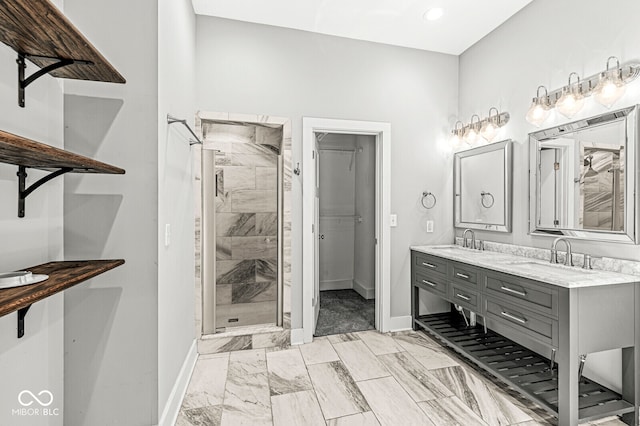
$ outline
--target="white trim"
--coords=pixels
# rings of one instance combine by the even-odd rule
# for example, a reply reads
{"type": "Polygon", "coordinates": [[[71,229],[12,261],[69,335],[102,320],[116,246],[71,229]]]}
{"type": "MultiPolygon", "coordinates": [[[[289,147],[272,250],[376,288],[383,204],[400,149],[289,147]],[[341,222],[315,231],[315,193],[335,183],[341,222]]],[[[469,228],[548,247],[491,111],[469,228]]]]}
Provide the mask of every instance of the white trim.
{"type": "Polygon", "coordinates": [[[304,343],[304,329],[302,328],[298,328],[296,329],[291,329],[291,333],[290,342],[291,345],[300,345],[304,343]]]}
{"type": "Polygon", "coordinates": [[[320,291],[331,290],[337,290],[354,289],[354,283],[353,279],[341,279],[339,280],[332,280],[320,281],[320,291]]]}
{"type": "Polygon", "coordinates": [[[314,186],[315,164],[312,157],[315,141],[314,132],[320,132],[371,135],[376,136],[376,223],[376,236],[377,240],[376,253],[375,289],[376,295],[376,328],[383,333],[389,330],[390,312],[390,236],[389,218],[390,214],[391,162],[391,127],[390,123],[345,120],[303,117],[303,128],[302,165],[303,185],[302,189],[303,207],[302,235],[303,239],[302,251],[303,261],[303,320],[304,342],[311,342],[313,338],[313,316],[314,312],[312,303],[314,288],[314,239],[311,231],[314,220],[314,202],[315,190],[314,186]]]}
{"type": "Polygon", "coordinates": [[[197,340],[194,339],[185,359],[166,403],[159,422],[159,426],[171,426],[175,424],[189,383],[198,358],[197,345],[197,340]]]}
{"type": "Polygon", "coordinates": [[[404,316],[390,317],[389,320],[389,327],[388,331],[392,332],[410,330],[412,329],[412,318],[409,314],[408,316],[404,316]]]}
{"type": "Polygon", "coordinates": [[[375,296],[375,288],[372,288],[366,287],[357,280],[353,279],[353,290],[357,292],[359,295],[368,300],[373,299],[375,296]]]}

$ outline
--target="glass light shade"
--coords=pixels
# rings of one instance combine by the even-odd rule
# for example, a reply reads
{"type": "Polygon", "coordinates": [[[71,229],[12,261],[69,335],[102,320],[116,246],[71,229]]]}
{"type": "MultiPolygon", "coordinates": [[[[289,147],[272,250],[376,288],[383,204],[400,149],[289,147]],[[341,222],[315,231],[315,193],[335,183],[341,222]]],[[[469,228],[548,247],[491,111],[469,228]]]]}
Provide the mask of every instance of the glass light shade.
{"type": "Polygon", "coordinates": [[[614,70],[613,72],[608,72],[602,73],[600,80],[593,92],[593,95],[596,101],[608,108],[609,108],[619,99],[624,95],[626,89],[623,81],[621,81],[618,75],[618,70],[614,70]]]}
{"type": "Polygon", "coordinates": [[[475,145],[479,138],[479,135],[477,131],[471,126],[466,130],[466,131],[463,137],[465,142],[471,146],[475,145]]]}
{"type": "Polygon", "coordinates": [[[463,141],[458,132],[454,132],[450,139],[449,140],[449,144],[452,149],[455,150],[459,149],[462,145],[463,141]]]}
{"type": "Polygon", "coordinates": [[[550,113],[549,107],[541,102],[538,98],[534,98],[533,102],[526,115],[526,120],[530,123],[538,127],[546,120],[550,113]]]}
{"type": "Polygon", "coordinates": [[[572,117],[582,109],[584,105],[584,97],[577,90],[569,89],[565,88],[562,95],[556,103],[556,109],[564,116],[568,118],[572,117]]]}
{"type": "Polygon", "coordinates": [[[488,120],[488,121],[484,123],[480,131],[480,135],[488,142],[491,142],[495,137],[499,131],[499,127],[492,122],[493,121],[488,120]]]}

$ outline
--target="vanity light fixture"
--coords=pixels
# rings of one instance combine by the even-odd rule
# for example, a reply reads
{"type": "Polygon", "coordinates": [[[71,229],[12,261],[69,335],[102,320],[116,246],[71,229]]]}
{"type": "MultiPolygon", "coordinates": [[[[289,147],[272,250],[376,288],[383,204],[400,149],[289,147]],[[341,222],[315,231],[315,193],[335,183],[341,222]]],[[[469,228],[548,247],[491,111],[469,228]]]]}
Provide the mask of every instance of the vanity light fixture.
{"type": "Polygon", "coordinates": [[[533,97],[532,103],[526,115],[526,120],[537,127],[539,127],[546,119],[550,113],[550,106],[548,93],[546,87],[542,85],[538,87],[535,99],[533,97]],[[541,96],[540,89],[544,89],[544,96],[541,96]]]}
{"type": "Polygon", "coordinates": [[[464,133],[464,124],[460,121],[456,121],[454,128],[452,131],[452,135],[450,139],[450,144],[451,148],[455,150],[460,148],[463,142],[462,137],[464,133]],[[457,125],[460,124],[460,127],[457,125]]]}
{"type": "Polygon", "coordinates": [[[480,130],[480,134],[487,142],[491,142],[495,137],[499,131],[499,130],[502,125],[499,112],[497,108],[491,107],[489,111],[489,114],[486,120],[484,120],[480,130]],[[495,111],[495,115],[492,115],[492,111],[495,111]]]}
{"type": "Polygon", "coordinates": [[[463,146],[463,142],[472,147],[478,145],[491,142],[495,138],[499,131],[510,119],[510,115],[506,112],[500,113],[497,108],[491,106],[488,117],[482,119],[476,114],[473,115],[469,124],[465,124],[460,121],[456,121],[454,128],[451,132],[450,145],[453,150],[460,150],[463,146]]]}
{"type": "Polygon", "coordinates": [[[612,56],[607,59],[606,70],[581,80],[576,73],[570,73],[568,85],[548,93],[544,86],[538,86],[537,95],[533,100],[532,104],[527,113],[526,120],[538,127],[546,120],[552,108],[557,108],[560,113],[569,118],[579,112],[583,106],[585,98],[593,94],[595,100],[609,109],[625,92],[625,86],[640,75],[640,63],[631,63],[621,66],[618,58],[612,56]],[[610,67],[613,59],[616,63],[615,69],[610,67]],[[572,75],[577,77],[576,81],[572,83],[572,75]],[[540,95],[540,89],[544,89],[544,95],[540,95]]]}
{"type": "Polygon", "coordinates": [[[465,142],[472,146],[475,145],[479,138],[480,122],[480,118],[477,114],[473,114],[471,118],[470,124],[466,129],[463,137],[465,142]],[[477,118],[477,122],[474,125],[474,117],[477,118]]]}
{"type": "Polygon", "coordinates": [[[584,97],[581,92],[580,79],[577,73],[573,72],[569,76],[567,86],[563,87],[562,92],[562,96],[557,100],[556,105],[557,110],[563,115],[568,118],[572,117],[584,107],[584,97]],[[573,75],[577,78],[577,82],[574,84],[570,83],[573,75]]]}
{"type": "Polygon", "coordinates": [[[622,71],[620,67],[619,61],[616,57],[612,56],[607,59],[606,71],[602,72],[600,75],[599,81],[593,92],[595,100],[609,109],[625,92],[625,83],[622,78],[622,71]],[[611,59],[616,59],[616,69],[610,69],[609,66],[611,59]]]}
{"type": "Polygon", "coordinates": [[[429,9],[424,13],[423,18],[424,19],[428,21],[434,21],[439,19],[444,15],[444,11],[441,7],[436,7],[434,8],[429,9]]]}

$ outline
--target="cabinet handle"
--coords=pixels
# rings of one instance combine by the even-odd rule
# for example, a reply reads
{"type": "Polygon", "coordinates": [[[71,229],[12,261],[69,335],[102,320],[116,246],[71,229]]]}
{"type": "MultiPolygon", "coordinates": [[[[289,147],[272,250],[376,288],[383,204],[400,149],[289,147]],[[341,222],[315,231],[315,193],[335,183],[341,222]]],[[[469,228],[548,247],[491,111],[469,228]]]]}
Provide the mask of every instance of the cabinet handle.
{"type": "Polygon", "coordinates": [[[437,287],[437,284],[431,282],[426,280],[422,280],[423,283],[428,285],[432,287],[437,287]]]}
{"type": "Polygon", "coordinates": [[[512,293],[518,295],[522,296],[526,296],[528,294],[524,291],[521,291],[513,289],[510,288],[505,286],[501,286],[501,290],[512,293]]]}
{"type": "Polygon", "coordinates": [[[457,276],[464,279],[469,279],[470,277],[471,276],[461,273],[456,273],[456,277],[457,276]]]}
{"type": "Polygon", "coordinates": [[[466,301],[470,301],[471,300],[470,297],[467,296],[462,294],[457,293],[456,296],[457,297],[466,301]]]}
{"type": "Polygon", "coordinates": [[[513,320],[514,320],[523,324],[527,324],[527,320],[523,318],[516,316],[505,311],[503,311],[502,310],[501,315],[513,320]]]}
{"type": "Polygon", "coordinates": [[[430,268],[436,268],[436,266],[432,264],[424,262],[421,264],[424,266],[426,266],[430,268]]]}

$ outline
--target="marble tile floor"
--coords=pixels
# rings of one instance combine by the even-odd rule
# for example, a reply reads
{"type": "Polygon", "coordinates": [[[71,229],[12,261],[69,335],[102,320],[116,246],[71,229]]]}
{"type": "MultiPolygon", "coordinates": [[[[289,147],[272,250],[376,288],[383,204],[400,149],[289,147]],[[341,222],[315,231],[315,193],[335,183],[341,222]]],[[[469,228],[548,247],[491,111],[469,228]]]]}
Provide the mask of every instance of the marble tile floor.
{"type": "Polygon", "coordinates": [[[323,336],[375,329],[375,299],[366,300],[355,291],[350,290],[329,290],[320,292],[320,309],[316,327],[315,336],[323,336]]]}
{"type": "MultiPolygon", "coordinates": [[[[479,371],[456,354],[421,332],[405,332],[385,334],[373,330],[315,338],[313,343],[298,346],[238,351],[199,356],[175,426],[250,425],[296,426],[317,425],[359,425],[398,426],[413,425],[547,426],[557,424],[546,412],[487,374],[479,371]]],[[[591,426],[613,426],[624,425],[616,417],[585,424],[591,426]]]]}

